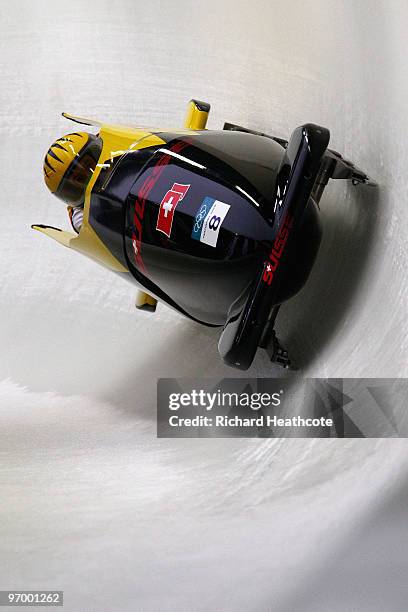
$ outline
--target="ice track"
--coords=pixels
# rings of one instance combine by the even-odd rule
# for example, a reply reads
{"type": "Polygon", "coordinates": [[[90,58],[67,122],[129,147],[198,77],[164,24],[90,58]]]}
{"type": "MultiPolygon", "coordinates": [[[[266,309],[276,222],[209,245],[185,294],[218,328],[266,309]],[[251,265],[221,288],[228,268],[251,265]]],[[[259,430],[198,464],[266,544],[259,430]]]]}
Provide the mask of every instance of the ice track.
{"type": "MultiPolygon", "coordinates": [[[[219,128],[225,120],[285,137],[302,122],[318,122],[331,130],[331,147],[346,155],[378,181],[378,189],[331,183],[321,202],[324,237],[316,266],[305,289],[281,311],[279,334],[306,376],[400,377],[408,375],[407,262],[408,71],[406,29],[408,6],[403,0],[317,0],[310,2],[161,2],[102,1],[59,3],[0,0],[2,16],[0,43],[1,223],[0,412],[2,439],[0,447],[0,589],[64,589],[66,610],[233,611],[324,612],[406,610],[408,460],[406,440],[157,440],[155,433],[155,387],[157,376],[243,376],[221,365],[217,350],[217,332],[198,327],[161,305],[153,317],[134,311],[134,288],[99,267],[28,229],[33,221],[66,226],[64,209],[46,193],[41,174],[42,157],[53,138],[72,129],[59,115],[65,111],[119,123],[181,125],[186,103],[192,96],[212,103],[208,128],[219,128]]],[[[248,375],[256,376],[282,375],[260,353],[248,375]]]]}

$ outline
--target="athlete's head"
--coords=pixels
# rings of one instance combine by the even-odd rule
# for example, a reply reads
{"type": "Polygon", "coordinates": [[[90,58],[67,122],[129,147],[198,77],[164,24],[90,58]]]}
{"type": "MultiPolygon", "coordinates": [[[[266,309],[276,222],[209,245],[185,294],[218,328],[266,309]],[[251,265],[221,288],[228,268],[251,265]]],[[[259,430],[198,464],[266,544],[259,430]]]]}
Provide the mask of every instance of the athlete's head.
{"type": "Polygon", "coordinates": [[[86,187],[96,166],[102,147],[101,138],[85,132],[77,132],[68,134],[55,141],[48,150],[44,160],[44,180],[49,190],[60,199],[74,205],[83,204],[86,187]]]}

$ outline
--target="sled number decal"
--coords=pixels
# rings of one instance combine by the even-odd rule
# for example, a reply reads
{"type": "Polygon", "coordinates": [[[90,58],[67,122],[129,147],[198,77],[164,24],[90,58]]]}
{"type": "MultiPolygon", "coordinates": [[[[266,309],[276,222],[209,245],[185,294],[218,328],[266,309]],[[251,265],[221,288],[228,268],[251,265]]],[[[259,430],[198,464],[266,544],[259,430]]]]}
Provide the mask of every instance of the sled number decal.
{"type": "Polygon", "coordinates": [[[182,200],[190,187],[189,185],[174,183],[172,187],[164,196],[160,204],[159,214],[157,220],[156,229],[170,238],[175,209],[180,200],[182,200]]]}
{"type": "Polygon", "coordinates": [[[230,208],[230,205],[210,197],[206,197],[199,210],[195,218],[191,237],[196,240],[216,248],[219,232],[223,222],[230,208]]]}

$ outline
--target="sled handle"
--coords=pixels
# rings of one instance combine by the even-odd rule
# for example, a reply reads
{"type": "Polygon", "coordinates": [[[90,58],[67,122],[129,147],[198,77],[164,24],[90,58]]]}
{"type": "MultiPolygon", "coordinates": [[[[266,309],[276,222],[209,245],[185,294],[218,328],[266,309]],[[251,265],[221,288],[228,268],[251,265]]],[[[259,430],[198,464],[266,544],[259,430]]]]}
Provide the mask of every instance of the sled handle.
{"type": "Polygon", "coordinates": [[[206,126],[208,117],[210,110],[210,105],[209,103],[193,99],[188,103],[186,118],[185,119],[184,126],[186,129],[197,130],[204,130],[206,126]]]}

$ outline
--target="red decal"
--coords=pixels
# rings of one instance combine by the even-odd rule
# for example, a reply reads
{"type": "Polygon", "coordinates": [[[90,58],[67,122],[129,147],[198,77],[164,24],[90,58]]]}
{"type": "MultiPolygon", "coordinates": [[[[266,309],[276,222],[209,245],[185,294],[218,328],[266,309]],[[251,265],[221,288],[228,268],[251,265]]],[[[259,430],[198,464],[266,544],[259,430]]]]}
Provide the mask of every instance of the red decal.
{"type": "Polygon", "coordinates": [[[274,277],[274,274],[278,268],[283,252],[293,224],[293,219],[288,213],[284,219],[282,226],[274,243],[268,259],[264,263],[265,268],[263,275],[263,281],[269,285],[271,284],[274,277]]]}
{"type": "Polygon", "coordinates": [[[180,200],[182,200],[189,189],[190,185],[186,185],[174,183],[172,187],[164,196],[161,202],[159,212],[156,228],[159,231],[170,237],[175,209],[180,200]]]}
{"type": "MultiPolygon", "coordinates": [[[[171,155],[166,154],[163,150],[163,155],[161,155],[152,169],[150,175],[145,179],[140,188],[134,206],[134,216],[133,220],[134,228],[132,234],[132,243],[134,254],[135,263],[141,272],[145,273],[146,271],[142,256],[142,231],[146,200],[149,193],[156,183],[165,167],[171,160],[171,155]]],[[[169,151],[177,153],[187,147],[188,143],[180,141],[169,148],[169,151]]],[[[180,186],[187,187],[186,191],[189,186],[180,186]]]]}

